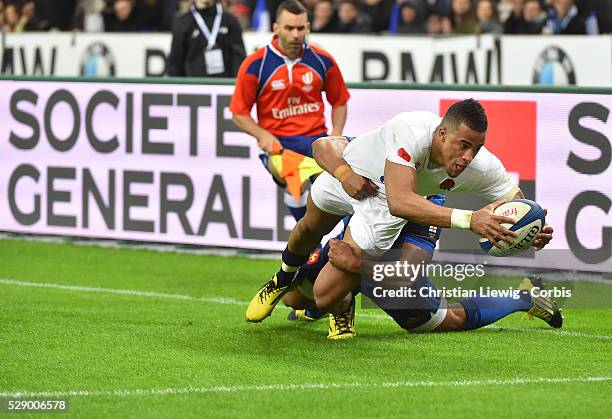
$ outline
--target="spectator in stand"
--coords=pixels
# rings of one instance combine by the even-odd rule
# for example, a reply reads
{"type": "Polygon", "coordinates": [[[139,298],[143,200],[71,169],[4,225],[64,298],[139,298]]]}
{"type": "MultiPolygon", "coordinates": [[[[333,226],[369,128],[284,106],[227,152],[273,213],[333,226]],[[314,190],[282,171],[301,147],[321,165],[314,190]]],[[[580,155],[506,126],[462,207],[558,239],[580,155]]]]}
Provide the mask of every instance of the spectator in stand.
{"type": "Polygon", "coordinates": [[[426,25],[424,16],[421,13],[419,8],[410,0],[403,3],[400,8],[400,23],[398,29],[398,33],[409,34],[422,34],[427,33],[426,25]]]}
{"type": "Polygon", "coordinates": [[[451,20],[453,33],[458,34],[477,34],[479,31],[479,23],[475,16],[473,4],[472,4],[471,0],[452,0],[451,20]]]}
{"type": "Polygon", "coordinates": [[[543,10],[540,0],[526,0],[523,7],[523,16],[520,22],[517,34],[541,34],[546,18],[546,14],[543,10]]]}
{"type": "Polygon", "coordinates": [[[169,76],[190,77],[236,77],[239,68],[246,55],[242,37],[242,31],[239,21],[230,13],[224,11],[220,1],[210,0],[195,0],[188,11],[177,19],[173,30],[171,51],[168,60],[168,72],[169,76]]]}
{"type": "Polygon", "coordinates": [[[499,0],[499,2],[497,2],[497,9],[500,22],[505,23],[505,22],[511,14],[513,9],[513,0],[499,0]]]}
{"type": "Polygon", "coordinates": [[[33,31],[37,30],[38,25],[39,21],[36,15],[35,10],[35,5],[33,1],[25,1],[21,7],[21,17],[18,26],[20,29],[20,31],[33,31]]]}
{"type": "Polygon", "coordinates": [[[515,34],[520,33],[520,27],[523,17],[523,9],[525,0],[513,0],[512,4],[513,8],[511,13],[505,21],[504,24],[504,33],[509,34],[515,34]]]}
{"type": "Polygon", "coordinates": [[[598,34],[607,32],[607,18],[606,14],[610,14],[607,9],[612,9],[610,6],[610,0],[575,0],[575,4],[578,10],[578,14],[585,20],[585,28],[587,34],[598,34]]]}
{"type": "Polygon", "coordinates": [[[440,14],[435,10],[428,15],[427,20],[426,26],[427,30],[427,34],[433,35],[448,34],[452,33],[452,26],[449,18],[446,16],[440,14]]]}
{"type": "Polygon", "coordinates": [[[338,24],[336,28],[336,32],[341,33],[368,33],[373,31],[372,22],[370,16],[360,11],[359,5],[356,0],[341,0],[338,6],[338,24]]]}
{"type": "Polygon", "coordinates": [[[546,22],[543,29],[543,33],[548,34],[573,35],[586,34],[586,26],[584,16],[578,12],[578,9],[574,3],[574,0],[553,0],[551,9],[549,10],[546,22]]]}
{"type": "Polygon", "coordinates": [[[73,29],[86,32],[104,32],[104,19],[102,13],[105,7],[105,3],[104,0],[80,0],[77,4],[73,21],[73,29]]]}
{"type": "Polygon", "coordinates": [[[250,29],[251,25],[250,16],[251,16],[251,12],[250,8],[246,4],[239,0],[230,0],[226,9],[229,13],[234,15],[240,24],[241,29],[244,31],[250,29]]]}
{"type": "Polygon", "coordinates": [[[110,32],[131,32],[137,30],[137,24],[136,13],[135,13],[133,0],[116,0],[113,5],[107,8],[104,13],[104,23],[105,31],[110,32]]]}
{"type": "Polygon", "coordinates": [[[314,5],[313,13],[313,17],[311,25],[311,32],[318,33],[334,32],[335,29],[338,23],[336,14],[331,0],[321,0],[314,5]]]}
{"type": "Polygon", "coordinates": [[[364,0],[364,4],[362,6],[363,13],[369,15],[372,21],[372,28],[374,32],[382,32],[388,30],[389,21],[393,0],[364,0]]]}
{"type": "Polygon", "coordinates": [[[73,18],[76,6],[77,0],[34,0],[36,14],[40,20],[39,27],[40,30],[46,30],[53,29],[63,31],[68,31],[72,29],[73,18]]]}
{"type": "MultiPolygon", "coordinates": [[[[391,9],[389,18],[388,31],[391,33],[399,33],[399,27],[402,21],[401,14],[401,8],[404,3],[409,2],[415,7],[418,15],[424,17],[428,15],[430,11],[430,5],[426,1],[428,0],[394,0],[391,9]]],[[[438,10],[434,8],[433,10],[438,10]]]]}
{"type": "Polygon", "coordinates": [[[491,0],[479,0],[476,6],[476,14],[479,24],[479,33],[484,34],[482,33],[500,34],[504,31],[500,23],[495,3],[491,0]]]}
{"type": "Polygon", "coordinates": [[[20,14],[17,5],[10,3],[5,6],[4,12],[4,24],[3,29],[7,32],[18,32],[19,28],[20,14]]]}

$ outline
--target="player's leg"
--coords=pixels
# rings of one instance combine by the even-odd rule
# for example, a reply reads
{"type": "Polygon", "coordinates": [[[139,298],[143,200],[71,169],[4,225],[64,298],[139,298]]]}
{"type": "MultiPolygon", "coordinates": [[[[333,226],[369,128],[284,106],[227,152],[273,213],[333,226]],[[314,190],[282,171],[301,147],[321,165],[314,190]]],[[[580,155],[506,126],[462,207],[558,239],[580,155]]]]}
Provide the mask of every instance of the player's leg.
{"type": "Polygon", "coordinates": [[[424,332],[430,331],[435,332],[463,331],[481,328],[491,324],[515,312],[525,312],[535,317],[542,319],[552,327],[558,328],[562,327],[563,319],[558,305],[551,299],[547,297],[533,297],[530,292],[533,288],[544,289],[539,278],[524,278],[519,287],[521,293],[519,298],[507,297],[492,297],[484,296],[465,299],[457,303],[448,305],[444,319],[436,328],[422,328],[415,330],[419,325],[405,325],[406,330],[424,332]]]}
{"type": "MultiPolygon", "coordinates": [[[[328,260],[328,254],[330,246],[328,242],[324,247],[315,249],[311,254],[306,264],[299,268],[295,281],[297,286],[286,294],[283,298],[283,302],[288,306],[293,308],[288,316],[288,320],[304,320],[308,321],[317,320],[327,316],[327,312],[318,309],[315,304],[313,287],[319,273],[328,260]]],[[[343,232],[337,237],[341,239],[343,232]]]]}
{"type": "MultiPolygon", "coordinates": [[[[315,300],[317,307],[331,313],[339,313],[346,310],[350,304],[352,297],[351,291],[359,285],[361,278],[360,274],[339,269],[330,263],[326,263],[318,275],[313,289],[315,300]]],[[[343,240],[349,244],[351,248],[357,250],[356,257],[360,258],[361,251],[359,247],[353,240],[351,236],[350,227],[346,229],[343,240]]]]}
{"type": "MultiPolygon", "coordinates": [[[[515,312],[526,312],[545,321],[552,327],[558,328],[562,326],[563,320],[559,307],[551,298],[538,296],[534,298],[531,293],[534,288],[543,289],[541,282],[538,278],[524,278],[519,287],[520,291],[519,297],[485,296],[479,296],[465,299],[453,304],[448,304],[444,298],[420,298],[421,290],[428,289],[424,294],[429,295],[435,294],[436,286],[424,275],[413,284],[417,290],[417,297],[406,299],[404,309],[388,308],[381,304],[384,311],[392,317],[400,327],[413,332],[440,332],[472,330],[484,327],[497,321],[515,312]]],[[[418,255],[418,249],[410,249],[406,255],[418,255]]],[[[364,295],[368,295],[367,287],[362,287],[364,295]]],[[[404,248],[411,248],[409,244],[404,248]]],[[[376,303],[376,298],[372,298],[376,303]]]]}
{"type": "Polygon", "coordinates": [[[542,319],[552,327],[557,328],[562,327],[563,319],[559,308],[555,301],[548,297],[539,296],[538,290],[544,289],[541,280],[537,277],[525,277],[519,285],[520,292],[518,298],[511,296],[506,297],[498,296],[480,296],[464,299],[459,302],[465,313],[465,321],[462,330],[471,330],[481,328],[497,321],[515,312],[525,312],[532,316],[542,319]]]}
{"type": "Polygon", "coordinates": [[[323,236],[331,231],[343,216],[326,213],[318,208],[309,196],[306,215],[296,224],[290,235],[288,244],[282,254],[282,260],[281,267],[271,280],[264,285],[250,302],[246,315],[248,321],[259,322],[269,316],[277,303],[290,290],[295,275],[300,266],[306,263],[311,252],[320,242],[323,236]]]}
{"type": "MultiPolygon", "coordinates": [[[[483,296],[465,299],[457,303],[448,304],[444,298],[423,298],[417,297],[406,300],[406,305],[404,309],[392,309],[382,306],[383,310],[393,318],[400,327],[412,332],[436,332],[463,331],[481,328],[493,323],[515,312],[526,312],[545,321],[552,327],[558,328],[562,326],[563,318],[557,305],[553,300],[547,297],[531,297],[530,289],[537,288],[542,289],[542,285],[537,278],[524,278],[520,286],[521,292],[519,298],[495,296],[495,297],[483,296]]],[[[416,295],[420,295],[420,290],[427,288],[435,290],[435,285],[424,276],[414,283],[418,290],[416,295]]],[[[367,288],[363,286],[364,295],[368,295],[367,288]]],[[[429,290],[426,294],[435,294],[429,290]]]]}
{"type": "Polygon", "coordinates": [[[296,287],[283,296],[282,300],[285,305],[292,308],[296,310],[302,310],[314,308],[316,307],[315,303],[313,299],[307,297],[303,289],[303,285],[304,279],[300,280],[296,280],[296,287]]]}
{"type": "MultiPolygon", "coordinates": [[[[328,338],[334,340],[350,338],[355,336],[354,320],[355,314],[355,300],[353,291],[359,287],[361,277],[360,272],[352,272],[348,270],[340,269],[328,262],[322,269],[316,279],[314,286],[314,297],[318,308],[329,313],[329,327],[328,338]]],[[[343,239],[353,250],[352,256],[361,258],[361,249],[352,238],[350,231],[350,227],[346,227],[343,239]]]]}
{"type": "Polygon", "coordinates": [[[262,287],[251,301],[247,310],[246,316],[248,321],[259,322],[269,316],[280,299],[290,290],[296,273],[300,266],[306,263],[310,254],[319,244],[323,236],[331,231],[345,215],[352,211],[350,199],[337,180],[327,174],[320,176],[313,186],[312,191],[308,198],[306,215],[298,222],[290,234],[287,246],[283,252],[281,267],[273,277],[262,287]]]}
{"type": "Polygon", "coordinates": [[[299,278],[295,281],[300,284],[294,289],[286,294],[283,298],[283,302],[292,309],[287,318],[289,320],[296,320],[313,321],[318,320],[326,316],[327,312],[321,310],[316,307],[313,294],[313,285],[305,278],[299,278]]]}

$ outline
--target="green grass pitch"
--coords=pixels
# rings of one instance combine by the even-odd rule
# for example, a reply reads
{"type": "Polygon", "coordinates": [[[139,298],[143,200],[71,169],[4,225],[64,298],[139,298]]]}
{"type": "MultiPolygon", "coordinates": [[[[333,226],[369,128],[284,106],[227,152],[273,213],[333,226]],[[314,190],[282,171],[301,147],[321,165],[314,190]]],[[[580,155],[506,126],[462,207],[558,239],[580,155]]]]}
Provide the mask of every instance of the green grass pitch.
{"type": "MultiPolygon", "coordinates": [[[[357,338],[336,342],[326,340],[327,321],[302,323],[286,321],[287,309],[280,307],[262,324],[247,324],[244,319],[245,303],[276,268],[276,261],[97,247],[0,239],[0,397],[68,398],[70,416],[89,417],[398,417],[612,417],[612,311],[604,309],[565,309],[565,328],[555,332],[539,320],[530,322],[521,314],[511,315],[493,327],[471,332],[444,334],[408,334],[380,311],[360,310],[356,316],[357,338]]],[[[609,285],[585,284],[586,288],[610,295],[609,285]]]]}

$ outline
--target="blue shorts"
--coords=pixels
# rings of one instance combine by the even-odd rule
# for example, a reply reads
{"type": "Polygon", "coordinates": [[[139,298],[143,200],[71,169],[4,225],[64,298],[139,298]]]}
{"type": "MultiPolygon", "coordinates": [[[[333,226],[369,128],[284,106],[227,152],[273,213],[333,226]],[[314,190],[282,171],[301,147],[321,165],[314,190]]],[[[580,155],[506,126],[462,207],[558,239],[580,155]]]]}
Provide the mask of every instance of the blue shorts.
{"type": "MultiPolygon", "coordinates": [[[[327,134],[324,133],[316,136],[302,136],[278,137],[278,138],[283,148],[288,149],[308,157],[313,157],[312,150],[312,143],[317,139],[327,134]]],[[[269,164],[270,156],[265,152],[260,152],[259,157],[265,169],[270,173],[269,164]]],[[[272,176],[275,183],[280,187],[285,187],[286,185],[272,176]]]]}
{"type": "Polygon", "coordinates": [[[312,144],[315,140],[328,134],[323,133],[315,136],[298,136],[278,137],[279,140],[284,149],[288,149],[308,157],[313,157],[312,148],[312,144]]]}
{"type": "Polygon", "coordinates": [[[445,298],[437,295],[437,287],[425,276],[421,276],[415,280],[414,287],[416,293],[416,297],[401,299],[402,307],[396,307],[392,308],[385,306],[384,302],[375,297],[373,294],[372,282],[363,282],[361,289],[362,294],[370,299],[375,303],[386,313],[395,320],[396,323],[405,330],[416,332],[429,332],[435,329],[444,319],[447,312],[448,304],[445,298]]]}

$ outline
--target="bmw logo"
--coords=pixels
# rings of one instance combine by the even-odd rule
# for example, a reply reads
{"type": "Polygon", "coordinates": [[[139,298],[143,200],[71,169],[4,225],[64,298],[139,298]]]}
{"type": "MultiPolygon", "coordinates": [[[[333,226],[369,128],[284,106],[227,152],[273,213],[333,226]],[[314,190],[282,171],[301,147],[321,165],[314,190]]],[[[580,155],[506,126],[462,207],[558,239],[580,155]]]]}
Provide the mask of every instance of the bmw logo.
{"type": "Polygon", "coordinates": [[[576,76],[573,64],[569,56],[560,48],[555,46],[552,46],[545,49],[539,56],[536,62],[533,75],[533,84],[548,85],[576,85],[576,76]]]}
{"type": "Polygon", "coordinates": [[[115,76],[115,71],[116,69],[114,56],[107,46],[100,42],[95,42],[86,49],[81,59],[80,66],[80,73],[82,76],[93,77],[97,76],[104,77],[115,76]]]}

